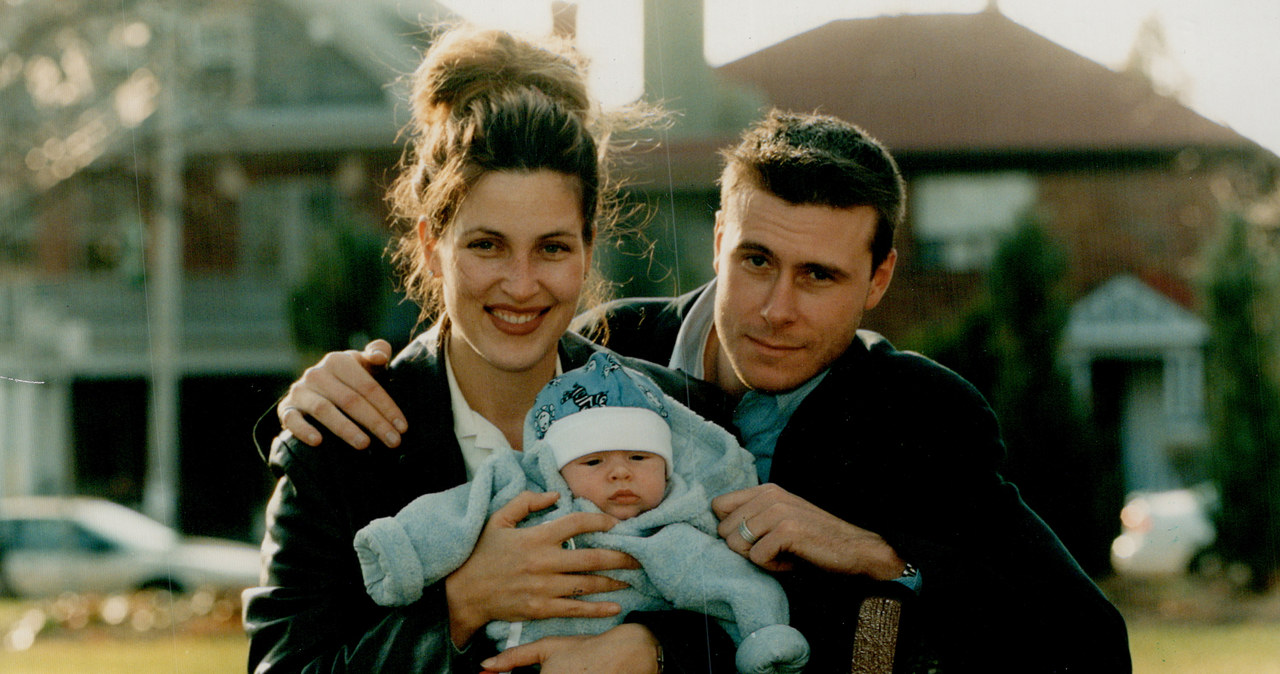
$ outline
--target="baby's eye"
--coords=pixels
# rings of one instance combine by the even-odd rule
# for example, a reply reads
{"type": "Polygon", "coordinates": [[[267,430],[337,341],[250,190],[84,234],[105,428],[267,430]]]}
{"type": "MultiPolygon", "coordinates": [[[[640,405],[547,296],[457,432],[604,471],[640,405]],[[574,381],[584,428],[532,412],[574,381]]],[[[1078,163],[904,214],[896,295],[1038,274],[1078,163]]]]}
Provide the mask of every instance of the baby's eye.
{"type": "Polygon", "coordinates": [[[652,456],[648,454],[635,454],[630,457],[632,461],[642,461],[649,460],[652,456]]]}
{"type": "Polygon", "coordinates": [[[590,458],[582,461],[581,464],[587,466],[596,466],[602,463],[602,460],[598,458],[590,458]]]}

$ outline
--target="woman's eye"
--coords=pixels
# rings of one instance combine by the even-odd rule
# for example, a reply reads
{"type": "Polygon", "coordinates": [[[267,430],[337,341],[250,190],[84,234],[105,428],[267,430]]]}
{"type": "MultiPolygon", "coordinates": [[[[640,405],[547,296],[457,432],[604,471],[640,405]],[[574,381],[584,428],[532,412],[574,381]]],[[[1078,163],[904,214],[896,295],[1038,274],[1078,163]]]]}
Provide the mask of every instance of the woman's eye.
{"type": "Polygon", "coordinates": [[[474,241],[468,244],[469,249],[481,251],[487,251],[494,250],[498,245],[492,240],[483,239],[474,241]]]}
{"type": "Polygon", "coordinates": [[[556,242],[543,245],[543,253],[547,255],[562,255],[571,252],[571,248],[567,244],[556,242]]]}

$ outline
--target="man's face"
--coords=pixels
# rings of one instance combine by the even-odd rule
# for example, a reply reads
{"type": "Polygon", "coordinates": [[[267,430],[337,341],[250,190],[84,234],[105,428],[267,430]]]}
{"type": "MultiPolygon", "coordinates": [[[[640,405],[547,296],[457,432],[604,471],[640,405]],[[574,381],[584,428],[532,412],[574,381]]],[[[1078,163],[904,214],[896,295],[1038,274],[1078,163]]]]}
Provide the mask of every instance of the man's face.
{"type": "Polygon", "coordinates": [[[867,205],[844,209],[810,205],[793,205],[757,187],[745,187],[732,196],[716,216],[714,265],[718,281],[715,304],[715,358],[708,373],[723,389],[735,393],[749,389],[781,393],[798,387],[834,362],[851,344],[864,312],[877,305],[889,285],[897,256],[892,251],[878,267],[872,269],[870,246],[878,218],[875,209],[867,205]]]}

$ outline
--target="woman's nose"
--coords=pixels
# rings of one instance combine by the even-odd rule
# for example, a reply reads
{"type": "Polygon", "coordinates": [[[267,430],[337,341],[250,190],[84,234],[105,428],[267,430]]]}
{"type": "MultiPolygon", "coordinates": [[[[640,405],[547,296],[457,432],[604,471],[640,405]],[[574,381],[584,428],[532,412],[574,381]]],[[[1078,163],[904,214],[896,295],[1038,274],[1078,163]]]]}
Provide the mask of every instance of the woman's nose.
{"type": "Polygon", "coordinates": [[[527,256],[519,256],[512,259],[509,265],[504,280],[503,289],[513,300],[523,300],[531,298],[538,292],[538,282],[533,262],[527,256]]]}

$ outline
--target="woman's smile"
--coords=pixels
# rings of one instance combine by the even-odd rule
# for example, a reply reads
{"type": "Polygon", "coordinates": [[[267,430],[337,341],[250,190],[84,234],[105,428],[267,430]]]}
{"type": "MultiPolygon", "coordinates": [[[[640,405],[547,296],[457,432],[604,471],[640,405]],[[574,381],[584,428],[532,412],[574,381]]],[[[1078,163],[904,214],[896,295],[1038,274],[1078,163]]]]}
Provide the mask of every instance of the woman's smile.
{"type": "Polygon", "coordinates": [[[549,308],[543,308],[528,310],[518,310],[494,307],[486,307],[487,313],[492,317],[495,327],[504,333],[517,336],[531,333],[537,330],[541,324],[543,317],[547,315],[549,308]]]}

